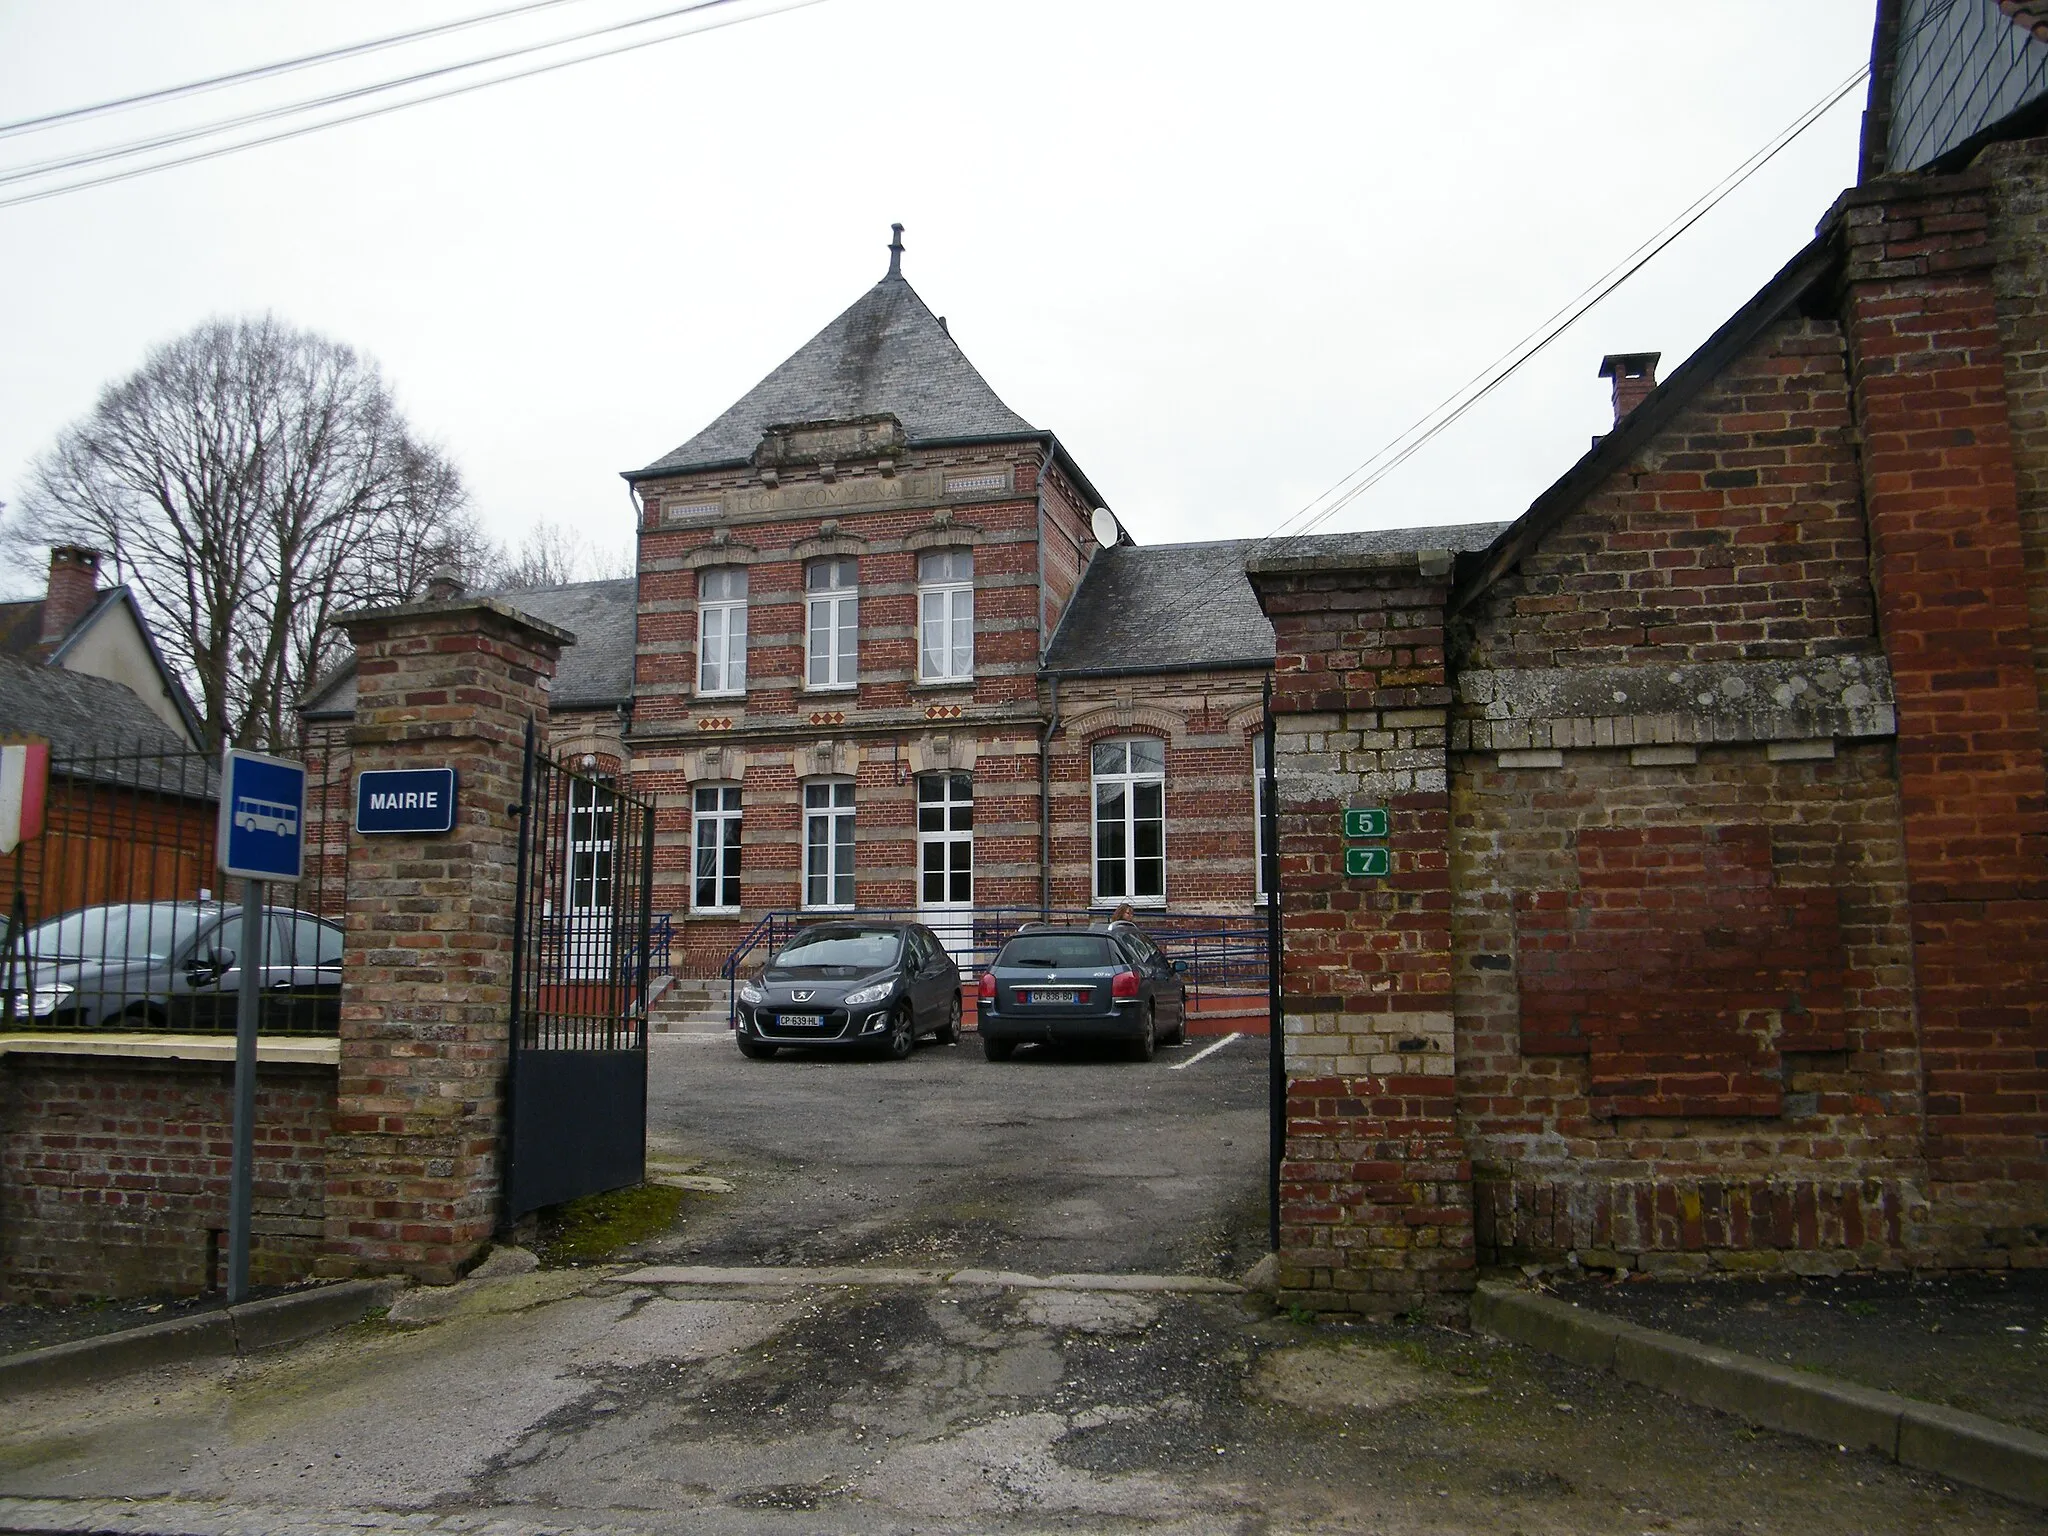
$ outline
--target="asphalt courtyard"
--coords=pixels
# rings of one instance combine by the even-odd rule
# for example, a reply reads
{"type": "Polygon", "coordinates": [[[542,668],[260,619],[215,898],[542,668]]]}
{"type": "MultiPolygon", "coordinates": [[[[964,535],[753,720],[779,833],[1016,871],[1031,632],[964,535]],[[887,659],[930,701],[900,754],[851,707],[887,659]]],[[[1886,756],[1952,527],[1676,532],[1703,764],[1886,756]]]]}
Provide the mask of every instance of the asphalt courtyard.
{"type": "Polygon", "coordinates": [[[1008,1063],[988,1063],[972,1033],[954,1047],[923,1043],[907,1062],[785,1051],[767,1061],[747,1061],[723,1033],[655,1036],[650,1049],[649,1144],[653,1163],[728,1179],[732,1194],[693,1205],[678,1233],[657,1245],[674,1262],[747,1265],[944,1264],[1036,1273],[1176,1273],[1236,1277],[1267,1250],[1267,1041],[1260,1037],[1197,1039],[1137,1064],[1106,1050],[1023,1048],[1008,1063]]]}

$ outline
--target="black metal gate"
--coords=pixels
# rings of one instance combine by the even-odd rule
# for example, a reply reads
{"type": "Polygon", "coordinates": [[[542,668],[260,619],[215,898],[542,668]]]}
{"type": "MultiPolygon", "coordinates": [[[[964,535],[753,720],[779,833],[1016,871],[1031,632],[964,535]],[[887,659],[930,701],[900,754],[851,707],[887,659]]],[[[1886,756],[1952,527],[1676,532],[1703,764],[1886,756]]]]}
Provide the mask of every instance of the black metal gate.
{"type": "Polygon", "coordinates": [[[576,771],[541,752],[529,724],[522,779],[511,999],[511,1060],[506,1211],[509,1219],[571,1198],[638,1183],[644,1175],[649,957],[654,831],[651,805],[622,792],[614,780],[576,771]]]}

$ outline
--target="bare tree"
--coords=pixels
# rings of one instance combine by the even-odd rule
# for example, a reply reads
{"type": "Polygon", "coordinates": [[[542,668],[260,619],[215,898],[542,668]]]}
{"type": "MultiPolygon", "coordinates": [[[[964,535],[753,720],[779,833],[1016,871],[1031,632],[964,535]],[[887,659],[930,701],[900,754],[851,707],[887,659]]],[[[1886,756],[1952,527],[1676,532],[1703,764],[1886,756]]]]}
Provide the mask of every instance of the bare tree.
{"type": "Polygon", "coordinates": [[[495,590],[516,591],[625,577],[635,574],[634,556],[630,550],[600,549],[564,525],[541,522],[528,531],[515,552],[504,553],[485,580],[495,590]]]}
{"type": "Polygon", "coordinates": [[[106,388],[90,415],[66,430],[36,466],[5,531],[11,544],[80,543],[109,552],[150,608],[166,650],[196,684],[209,739],[256,747],[290,740],[290,709],[303,688],[335,652],[334,615],[350,607],[415,599],[435,567],[452,562],[478,569],[493,553],[464,510],[465,494],[457,469],[403,421],[373,361],[336,342],[267,317],[210,323],[152,352],[134,376],[106,388]]]}

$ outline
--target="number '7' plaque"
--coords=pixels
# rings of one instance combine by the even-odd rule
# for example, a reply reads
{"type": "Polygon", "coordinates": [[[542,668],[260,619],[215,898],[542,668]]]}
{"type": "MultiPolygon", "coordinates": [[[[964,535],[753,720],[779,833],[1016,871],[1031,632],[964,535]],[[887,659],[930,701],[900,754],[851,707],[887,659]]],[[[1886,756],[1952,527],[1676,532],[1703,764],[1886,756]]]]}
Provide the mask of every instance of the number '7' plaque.
{"type": "Polygon", "coordinates": [[[1345,852],[1345,871],[1348,877],[1383,877],[1390,873],[1390,852],[1386,847],[1349,847],[1345,852]]]}

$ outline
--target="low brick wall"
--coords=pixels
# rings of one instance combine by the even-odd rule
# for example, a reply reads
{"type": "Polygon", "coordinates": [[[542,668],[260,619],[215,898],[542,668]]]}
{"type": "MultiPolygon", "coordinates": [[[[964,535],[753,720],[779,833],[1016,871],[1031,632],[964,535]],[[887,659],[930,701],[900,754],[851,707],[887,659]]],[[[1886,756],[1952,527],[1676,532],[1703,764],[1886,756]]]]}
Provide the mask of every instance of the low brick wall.
{"type": "MultiPolygon", "coordinates": [[[[43,1054],[11,1047],[0,1059],[0,1300],[61,1305],[85,1298],[199,1292],[209,1286],[208,1259],[225,1250],[231,1159],[233,1063],[104,1055],[43,1054]]],[[[319,1064],[265,1062],[258,1083],[251,1279],[260,1286],[307,1278],[323,1236],[328,1136],[337,1093],[335,1068],[319,1064]]]]}

